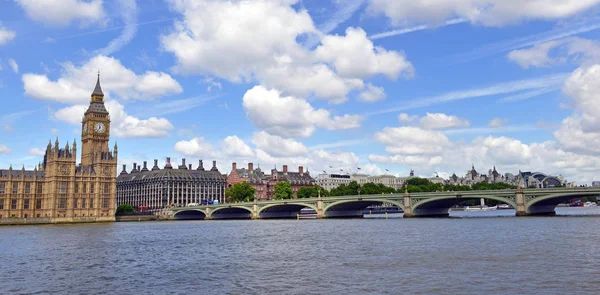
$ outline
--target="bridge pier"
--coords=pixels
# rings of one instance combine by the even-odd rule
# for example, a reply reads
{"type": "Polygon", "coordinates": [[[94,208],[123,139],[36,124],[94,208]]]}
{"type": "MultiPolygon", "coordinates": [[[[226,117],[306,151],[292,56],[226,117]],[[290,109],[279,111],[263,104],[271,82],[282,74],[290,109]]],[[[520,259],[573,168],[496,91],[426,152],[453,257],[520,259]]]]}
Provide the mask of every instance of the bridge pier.
{"type": "Polygon", "coordinates": [[[404,213],[403,217],[405,218],[409,218],[413,217],[412,210],[410,193],[406,192],[404,198],[403,202],[404,208],[404,213]]]}
{"type": "Polygon", "coordinates": [[[525,196],[523,190],[520,188],[518,188],[516,192],[516,198],[517,208],[515,208],[516,210],[516,216],[528,216],[528,215],[525,204],[525,196]]]}
{"type": "Polygon", "coordinates": [[[256,197],[253,202],[253,206],[251,219],[254,220],[260,219],[258,212],[258,207],[256,197]]]}

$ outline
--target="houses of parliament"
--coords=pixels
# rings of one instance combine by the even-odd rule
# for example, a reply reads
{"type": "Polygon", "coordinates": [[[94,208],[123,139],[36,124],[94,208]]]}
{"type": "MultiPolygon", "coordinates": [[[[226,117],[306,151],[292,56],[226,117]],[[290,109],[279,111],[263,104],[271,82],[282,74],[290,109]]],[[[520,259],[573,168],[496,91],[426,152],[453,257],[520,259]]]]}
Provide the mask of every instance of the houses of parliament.
{"type": "Polygon", "coordinates": [[[49,143],[42,161],[34,170],[16,169],[12,168],[0,170],[0,224],[23,223],[53,223],[114,221],[115,207],[117,163],[118,150],[116,143],[112,151],[109,149],[110,129],[110,117],[104,103],[104,97],[99,78],[92,93],[89,106],[83,117],[81,139],[81,161],[77,165],[77,142],[67,143],[62,148],[57,138],[54,144],[49,143]]]}

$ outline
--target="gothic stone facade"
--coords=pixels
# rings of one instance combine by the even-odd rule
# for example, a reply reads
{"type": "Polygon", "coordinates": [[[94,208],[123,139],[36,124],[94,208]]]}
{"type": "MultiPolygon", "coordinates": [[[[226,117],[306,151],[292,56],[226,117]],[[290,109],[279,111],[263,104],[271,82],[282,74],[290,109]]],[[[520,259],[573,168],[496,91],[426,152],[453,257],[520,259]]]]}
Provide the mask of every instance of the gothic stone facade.
{"type": "Polygon", "coordinates": [[[145,161],[142,168],[134,162],[132,171],[128,174],[125,164],[117,180],[117,205],[128,204],[139,209],[143,208],[151,211],[156,211],[175,206],[187,206],[191,204],[202,204],[202,201],[218,201],[222,204],[225,200],[226,177],[219,172],[214,161],[211,170],[205,170],[201,159],[197,168],[192,170],[192,165],[186,166],[184,158],[177,170],[173,168],[169,157],[163,169],[158,168],[158,160],[154,160],[154,166],[149,170],[145,161]]]}
{"type": "Polygon", "coordinates": [[[113,151],[109,150],[110,116],[104,105],[104,98],[99,79],[91,96],[90,105],[84,115],[82,123],[82,151],[80,165],[76,164],[77,146],[75,141],[70,148],[68,142],[64,148],[60,148],[58,138],[53,145],[48,144],[43,161],[32,171],[7,169],[9,170],[0,170],[0,224],[23,223],[51,223],[76,222],[114,221],[116,187],[117,145],[113,151]]]}
{"type": "Polygon", "coordinates": [[[298,166],[298,172],[290,172],[287,165],[283,165],[283,171],[277,171],[277,169],[272,169],[270,175],[264,173],[260,168],[254,169],[253,163],[249,163],[247,169],[245,168],[238,169],[236,163],[232,163],[232,170],[227,178],[228,188],[238,183],[246,182],[252,186],[255,190],[255,196],[257,200],[269,200],[273,199],[275,193],[274,188],[277,183],[282,181],[286,181],[290,183],[295,198],[298,190],[303,187],[311,187],[315,184],[315,180],[310,175],[309,171],[304,171],[303,166],[298,166]]]}

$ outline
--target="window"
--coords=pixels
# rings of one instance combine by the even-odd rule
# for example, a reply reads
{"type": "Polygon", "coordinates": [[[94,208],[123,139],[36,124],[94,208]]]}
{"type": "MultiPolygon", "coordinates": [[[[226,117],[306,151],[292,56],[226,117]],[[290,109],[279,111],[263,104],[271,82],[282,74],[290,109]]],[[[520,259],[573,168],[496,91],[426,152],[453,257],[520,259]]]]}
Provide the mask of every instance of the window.
{"type": "Polygon", "coordinates": [[[89,208],[94,208],[94,199],[90,199],[89,206],[89,208]]]}
{"type": "Polygon", "coordinates": [[[36,202],[36,209],[42,209],[42,199],[37,199],[36,202]]]}
{"type": "Polygon", "coordinates": [[[5,192],[5,183],[3,182],[1,183],[0,184],[0,194],[4,194],[5,192]]]}
{"type": "Polygon", "coordinates": [[[94,192],[95,190],[93,182],[91,185],[90,183],[90,193],[92,194],[96,193],[94,192]]]}
{"type": "Polygon", "coordinates": [[[104,183],[103,193],[106,194],[108,194],[110,191],[110,184],[108,183],[104,183]]]}
{"type": "Polygon", "coordinates": [[[102,201],[102,208],[106,208],[105,209],[109,208],[109,198],[103,198],[102,201]]]}
{"type": "Polygon", "coordinates": [[[13,183],[12,193],[14,194],[18,193],[18,183],[13,183]]]}
{"type": "Polygon", "coordinates": [[[37,186],[37,194],[40,195],[43,193],[43,185],[42,183],[38,183],[37,186]]]}
{"type": "Polygon", "coordinates": [[[87,191],[87,183],[83,183],[83,188],[82,193],[84,193],[84,195],[87,191]]]}
{"type": "Polygon", "coordinates": [[[66,207],[67,199],[65,198],[59,198],[58,203],[58,209],[66,209],[66,207]]]}
{"type": "Polygon", "coordinates": [[[59,186],[59,193],[64,194],[68,193],[67,192],[68,184],[67,182],[61,182],[59,186]]]}
{"type": "Polygon", "coordinates": [[[12,199],[11,202],[11,209],[17,209],[17,201],[16,199],[12,199]]]}
{"type": "Polygon", "coordinates": [[[74,187],[75,193],[79,193],[79,184],[77,183],[76,182],[74,187]]]}
{"type": "Polygon", "coordinates": [[[30,194],[31,192],[31,183],[27,182],[25,188],[25,192],[26,194],[30,194]]]}
{"type": "Polygon", "coordinates": [[[82,201],[81,208],[84,209],[86,208],[86,199],[85,198],[80,201],[82,201]]]}
{"type": "Polygon", "coordinates": [[[0,210],[3,210],[4,208],[4,199],[0,199],[0,210]]]}
{"type": "Polygon", "coordinates": [[[75,209],[79,208],[77,207],[78,205],[78,199],[75,198],[73,201],[73,208],[75,209]]]}
{"type": "Polygon", "coordinates": [[[24,209],[30,209],[30,199],[24,199],[24,209]]]}

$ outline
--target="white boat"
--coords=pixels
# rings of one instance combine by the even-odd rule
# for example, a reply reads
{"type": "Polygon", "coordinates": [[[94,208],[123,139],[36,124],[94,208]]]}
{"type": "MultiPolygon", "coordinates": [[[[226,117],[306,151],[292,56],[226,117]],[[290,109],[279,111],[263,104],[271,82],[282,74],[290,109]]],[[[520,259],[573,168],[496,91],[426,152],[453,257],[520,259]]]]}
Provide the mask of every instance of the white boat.
{"type": "Polygon", "coordinates": [[[491,207],[484,205],[482,206],[469,206],[465,207],[464,211],[471,211],[469,212],[478,211],[495,211],[497,210],[497,206],[493,206],[491,207]]]}
{"type": "Polygon", "coordinates": [[[584,205],[584,207],[597,207],[597,203],[595,202],[585,202],[584,205]]]}
{"type": "Polygon", "coordinates": [[[507,204],[501,204],[497,206],[497,209],[501,210],[504,209],[513,209],[513,207],[507,204]]]}

